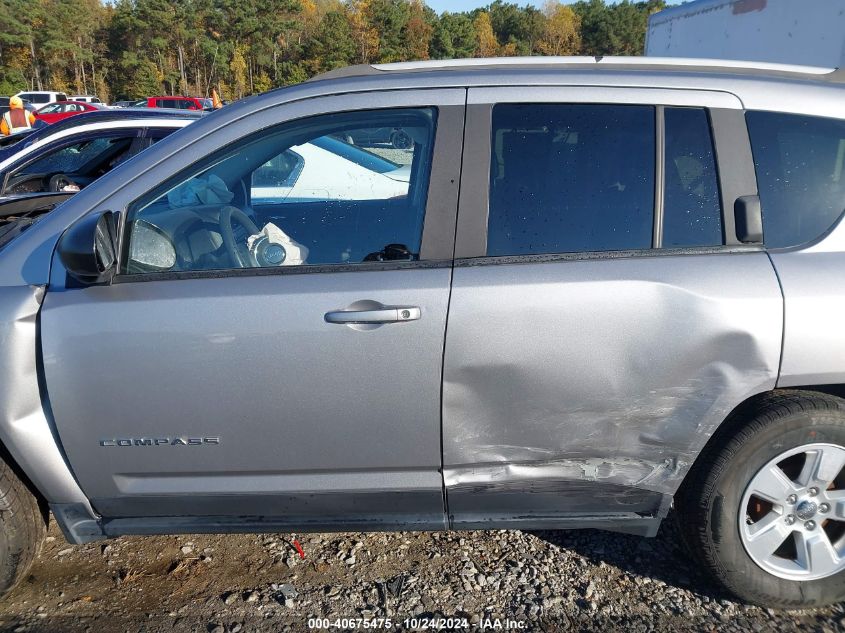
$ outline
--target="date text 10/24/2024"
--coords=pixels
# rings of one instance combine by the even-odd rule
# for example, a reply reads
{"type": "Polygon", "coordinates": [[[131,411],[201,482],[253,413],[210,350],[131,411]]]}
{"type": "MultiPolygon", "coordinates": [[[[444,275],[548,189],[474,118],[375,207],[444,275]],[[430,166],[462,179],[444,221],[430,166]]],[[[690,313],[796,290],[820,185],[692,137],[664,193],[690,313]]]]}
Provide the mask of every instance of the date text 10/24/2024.
{"type": "Polygon", "coordinates": [[[469,618],[461,617],[426,617],[422,616],[400,619],[380,618],[308,618],[308,629],[380,629],[384,630],[396,627],[413,630],[473,630],[496,631],[513,631],[524,630],[527,626],[527,622],[512,619],[484,617],[477,619],[472,617],[473,623],[469,618]]]}

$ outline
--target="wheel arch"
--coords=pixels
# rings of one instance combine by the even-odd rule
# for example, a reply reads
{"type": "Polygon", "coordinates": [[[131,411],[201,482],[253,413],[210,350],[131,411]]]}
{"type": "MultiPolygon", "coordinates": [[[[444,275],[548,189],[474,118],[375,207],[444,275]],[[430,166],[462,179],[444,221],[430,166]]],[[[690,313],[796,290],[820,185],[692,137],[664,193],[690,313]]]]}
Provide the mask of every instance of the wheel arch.
{"type": "Polygon", "coordinates": [[[731,438],[753,418],[755,414],[779,399],[795,394],[810,395],[817,393],[836,397],[845,400],[845,384],[818,384],[814,385],[794,386],[782,388],[776,388],[754,394],[740,403],[727,415],[725,419],[716,429],[699,452],[675,493],[675,497],[683,493],[688,482],[693,479],[691,475],[701,467],[703,462],[707,460],[707,455],[715,447],[721,446],[731,438]]]}

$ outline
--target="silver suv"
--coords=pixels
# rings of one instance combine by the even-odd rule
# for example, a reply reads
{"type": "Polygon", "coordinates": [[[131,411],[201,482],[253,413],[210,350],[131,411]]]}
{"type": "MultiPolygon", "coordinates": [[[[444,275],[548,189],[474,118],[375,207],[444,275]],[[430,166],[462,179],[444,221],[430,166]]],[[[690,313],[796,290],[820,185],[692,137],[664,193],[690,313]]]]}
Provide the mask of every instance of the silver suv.
{"type": "Polygon", "coordinates": [[[830,69],[685,60],[544,58],[411,63],[345,69],[233,104],[177,132],[117,168],[53,211],[14,215],[0,242],[0,426],[5,464],[0,483],[0,589],[9,589],[36,554],[50,508],[69,541],[78,543],[125,534],[307,530],[603,529],[652,536],[672,508],[694,553],[732,593],[753,604],[788,607],[819,606],[845,598],[845,226],[845,74],[830,69]],[[407,140],[398,146],[378,130],[391,130],[407,140]]]}

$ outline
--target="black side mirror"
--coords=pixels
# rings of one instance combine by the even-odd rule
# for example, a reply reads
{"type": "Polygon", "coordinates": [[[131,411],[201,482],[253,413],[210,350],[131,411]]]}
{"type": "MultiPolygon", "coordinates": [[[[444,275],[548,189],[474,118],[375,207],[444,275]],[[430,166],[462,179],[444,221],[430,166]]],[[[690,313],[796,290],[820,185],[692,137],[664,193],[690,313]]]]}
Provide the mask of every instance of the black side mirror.
{"type": "Polygon", "coordinates": [[[761,206],[759,196],[755,195],[751,196],[742,196],[736,199],[734,206],[735,230],[738,241],[742,243],[749,244],[755,243],[759,244],[763,244],[763,231],[761,206]]]}
{"type": "Polygon", "coordinates": [[[99,284],[109,282],[114,275],[117,263],[116,216],[110,211],[85,215],[68,228],[62,236],[58,245],[59,257],[70,275],[77,280],[85,284],[99,284]]]}

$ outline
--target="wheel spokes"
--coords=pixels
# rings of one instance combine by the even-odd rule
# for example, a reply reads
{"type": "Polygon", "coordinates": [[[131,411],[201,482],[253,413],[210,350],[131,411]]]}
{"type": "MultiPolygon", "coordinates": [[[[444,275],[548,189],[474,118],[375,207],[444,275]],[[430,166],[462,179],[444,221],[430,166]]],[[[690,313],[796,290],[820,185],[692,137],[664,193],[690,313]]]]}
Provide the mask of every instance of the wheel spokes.
{"type": "Polygon", "coordinates": [[[817,482],[829,484],[835,480],[845,465],[845,451],[834,447],[825,447],[817,451],[818,455],[815,461],[815,468],[813,475],[817,482]]]}
{"type": "Polygon", "coordinates": [[[797,488],[778,465],[774,464],[758,473],[753,480],[751,486],[751,493],[774,504],[781,504],[786,497],[797,488]]]}
{"type": "Polygon", "coordinates": [[[824,497],[828,500],[830,507],[830,518],[839,521],[845,521],[845,490],[830,490],[824,492],[824,497]]]}
{"type": "Polygon", "coordinates": [[[785,524],[781,516],[775,512],[769,512],[765,517],[750,525],[746,526],[747,538],[747,545],[754,555],[762,559],[767,559],[773,555],[790,535],[792,530],[785,524]]]}
{"type": "Polygon", "coordinates": [[[839,557],[835,551],[827,535],[823,529],[819,529],[811,534],[799,531],[795,533],[796,561],[801,568],[816,575],[822,574],[826,575],[835,573],[840,563],[839,557]]]}

